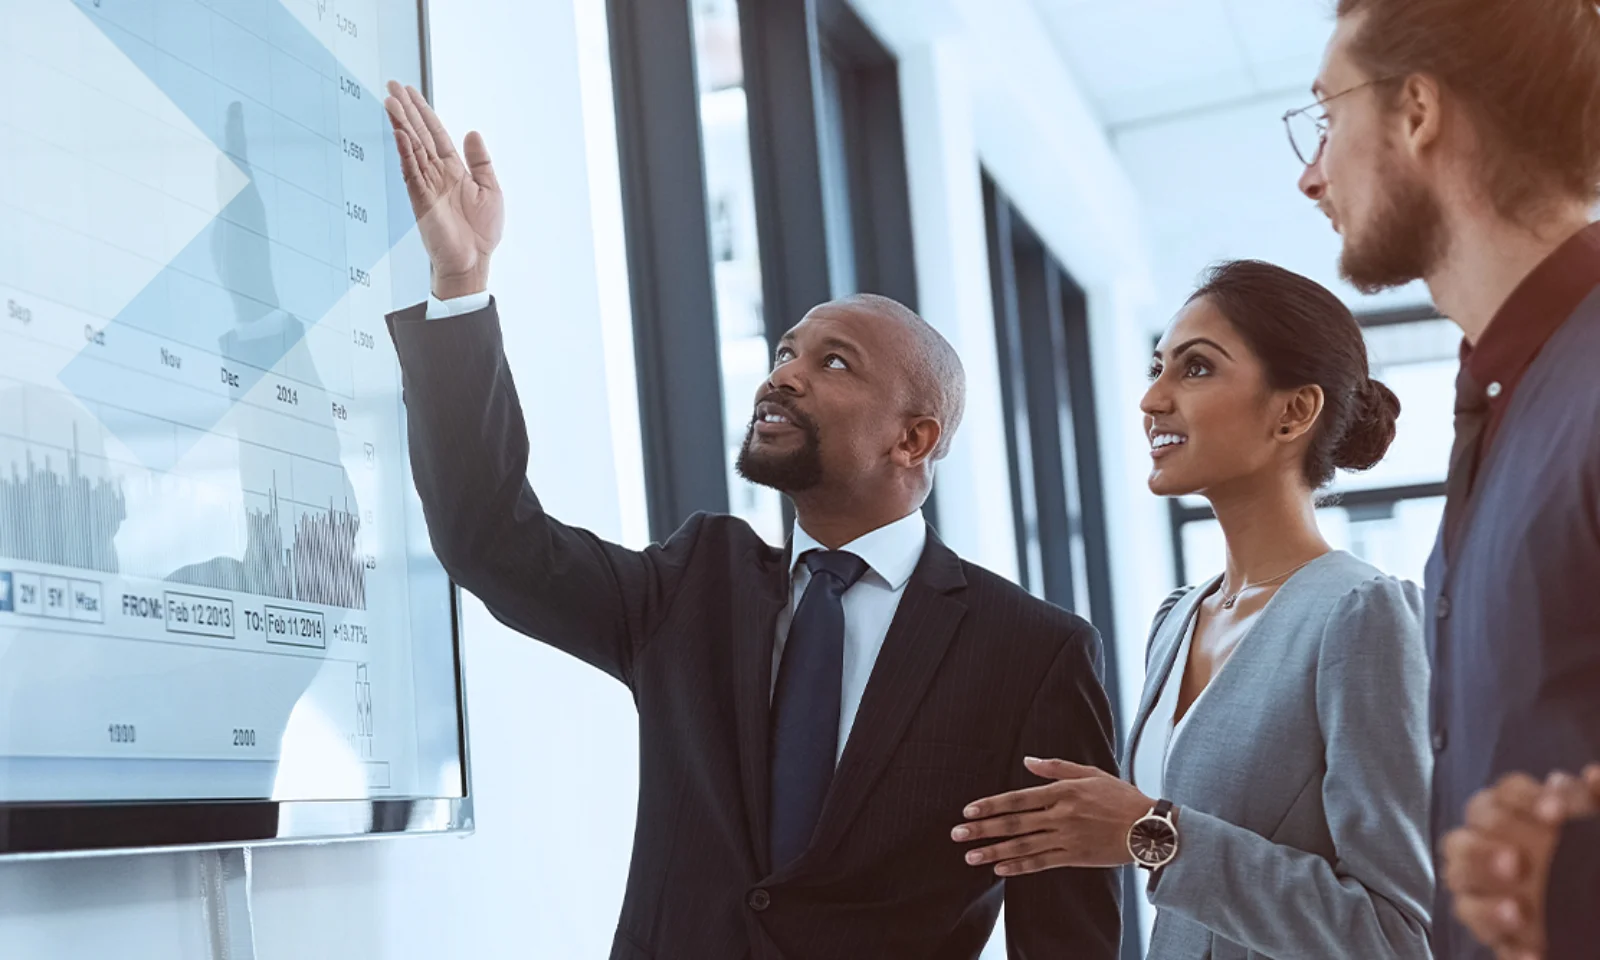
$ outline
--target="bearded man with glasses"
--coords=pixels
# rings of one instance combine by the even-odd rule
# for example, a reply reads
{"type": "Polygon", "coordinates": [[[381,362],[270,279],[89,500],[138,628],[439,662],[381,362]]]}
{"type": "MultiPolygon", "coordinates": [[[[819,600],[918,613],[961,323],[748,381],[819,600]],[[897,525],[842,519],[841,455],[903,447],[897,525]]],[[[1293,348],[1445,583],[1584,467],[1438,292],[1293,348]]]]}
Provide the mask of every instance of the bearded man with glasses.
{"type": "Polygon", "coordinates": [[[1435,765],[1432,834],[1443,860],[1433,919],[1435,954],[1445,960],[1593,956],[1600,938],[1600,773],[1585,782],[1568,774],[1600,758],[1600,227],[1589,222],[1600,191],[1600,12],[1594,0],[1339,0],[1337,27],[1313,89],[1317,103],[1285,115],[1292,145],[1306,167],[1298,185],[1342,235],[1341,274],[1366,293],[1424,280],[1436,307],[1464,331],[1445,521],[1427,573],[1429,651],[1433,669],[1430,722],[1435,765]]]}

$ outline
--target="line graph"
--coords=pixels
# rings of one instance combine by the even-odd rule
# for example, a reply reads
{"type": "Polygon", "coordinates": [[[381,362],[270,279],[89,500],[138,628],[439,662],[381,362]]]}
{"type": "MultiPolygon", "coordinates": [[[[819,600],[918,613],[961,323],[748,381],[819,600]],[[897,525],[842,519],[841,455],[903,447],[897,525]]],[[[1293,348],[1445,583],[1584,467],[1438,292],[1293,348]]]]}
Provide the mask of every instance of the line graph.
{"type": "MultiPolygon", "coordinates": [[[[357,610],[366,610],[368,573],[376,562],[363,537],[364,518],[344,464],[338,460],[341,443],[330,428],[317,434],[298,427],[277,431],[288,446],[270,446],[274,436],[264,412],[249,422],[251,439],[211,437],[198,447],[207,461],[186,475],[150,470],[138,461],[113,459],[105,454],[104,422],[127,422],[140,433],[171,431],[175,425],[133,410],[84,409],[66,393],[0,377],[0,558],[28,561],[357,610]]],[[[9,342],[0,334],[0,351],[9,342]]]]}
{"type": "Polygon", "coordinates": [[[242,558],[220,558],[180,571],[167,578],[172,582],[363,610],[366,606],[365,561],[358,553],[357,536],[361,522],[346,502],[342,507],[329,503],[327,511],[303,510],[293,526],[292,539],[286,543],[281,505],[275,476],[266,509],[247,511],[248,545],[242,558]]]}
{"type": "Polygon", "coordinates": [[[65,454],[65,473],[56,471],[54,458],[47,453],[38,463],[29,452],[22,463],[12,461],[6,474],[0,477],[0,556],[111,573],[119,572],[113,535],[126,516],[126,502],[119,483],[81,474],[77,427],[72,427],[72,446],[65,454]]]}

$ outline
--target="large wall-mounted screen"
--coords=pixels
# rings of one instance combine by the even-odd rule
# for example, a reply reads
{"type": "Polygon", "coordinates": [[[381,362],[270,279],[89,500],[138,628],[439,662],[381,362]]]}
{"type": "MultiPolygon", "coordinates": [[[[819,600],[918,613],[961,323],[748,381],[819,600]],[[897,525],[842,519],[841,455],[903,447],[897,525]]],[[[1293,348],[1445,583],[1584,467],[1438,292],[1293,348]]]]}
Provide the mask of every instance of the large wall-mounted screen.
{"type": "Polygon", "coordinates": [[[427,274],[382,106],[385,79],[425,84],[425,23],[417,0],[0,0],[0,403],[0,856],[470,828],[460,676],[451,585],[430,553],[408,471],[398,367],[383,324],[384,313],[426,295],[427,274]]]}

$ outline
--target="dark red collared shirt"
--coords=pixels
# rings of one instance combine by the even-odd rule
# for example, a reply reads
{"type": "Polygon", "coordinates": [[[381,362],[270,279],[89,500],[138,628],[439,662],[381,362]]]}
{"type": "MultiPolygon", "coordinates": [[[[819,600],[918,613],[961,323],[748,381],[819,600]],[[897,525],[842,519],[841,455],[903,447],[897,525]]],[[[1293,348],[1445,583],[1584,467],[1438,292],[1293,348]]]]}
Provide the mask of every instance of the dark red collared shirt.
{"type": "Polygon", "coordinates": [[[1530,273],[1503,304],[1476,345],[1462,342],[1462,360],[1473,383],[1485,391],[1489,404],[1489,416],[1478,452],[1478,463],[1482,462],[1494,439],[1518,384],[1547,341],[1600,283],[1600,223],[1592,224],[1572,237],[1530,273]]]}

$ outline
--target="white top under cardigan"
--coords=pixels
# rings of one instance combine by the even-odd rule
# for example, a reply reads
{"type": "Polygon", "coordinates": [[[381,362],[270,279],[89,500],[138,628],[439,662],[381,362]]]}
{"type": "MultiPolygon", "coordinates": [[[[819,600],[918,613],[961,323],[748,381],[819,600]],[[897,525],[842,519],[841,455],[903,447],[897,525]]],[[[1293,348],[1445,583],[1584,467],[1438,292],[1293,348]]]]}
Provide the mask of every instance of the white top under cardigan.
{"type": "Polygon", "coordinates": [[[1132,760],[1133,783],[1145,795],[1157,800],[1165,798],[1163,786],[1166,767],[1173,745],[1195,711],[1193,702],[1182,719],[1175,724],[1174,719],[1199,618],[1197,614],[1191,618],[1175,660],[1174,668],[1170,671],[1135,748],[1132,760]]]}

